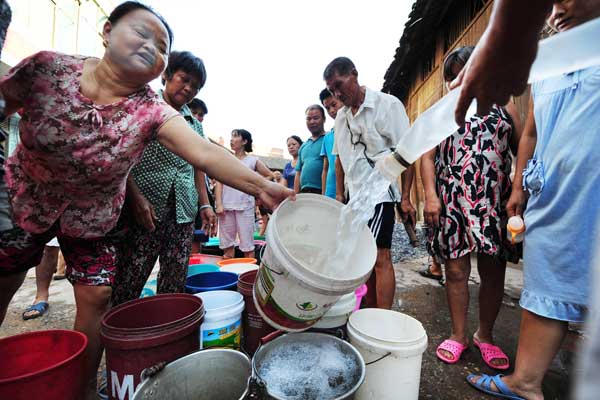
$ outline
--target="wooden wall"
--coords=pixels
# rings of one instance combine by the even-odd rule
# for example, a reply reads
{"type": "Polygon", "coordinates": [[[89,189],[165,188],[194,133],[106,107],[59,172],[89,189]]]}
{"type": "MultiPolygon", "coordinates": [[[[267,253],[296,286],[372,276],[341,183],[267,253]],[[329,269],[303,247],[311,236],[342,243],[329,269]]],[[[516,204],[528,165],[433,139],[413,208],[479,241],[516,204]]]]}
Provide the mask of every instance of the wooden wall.
{"type": "MultiPolygon", "coordinates": [[[[405,106],[411,123],[418,118],[420,114],[426,110],[447,93],[443,79],[442,68],[443,61],[450,52],[459,47],[469,45],[476,45],[485,30],[490,18],[492,9],[492,1],[488,1],[448,49],[444,52],[444,33],[446,28],[442,27],[439,31],[436,41],[435,60],[432,70],[423,77],[420,65],[416,65],[411,76],[411,83],[405,106]]],[[[421,221],[424,204],[424,195],[420,171],[420,161],[416,161],[417,172],[411,195],[413,203],[417,209],[419,218],[421,221]]],[[[528,97],[526,94],[514,100],[521,113],[523,120],[526,114],[528,97]]]]}

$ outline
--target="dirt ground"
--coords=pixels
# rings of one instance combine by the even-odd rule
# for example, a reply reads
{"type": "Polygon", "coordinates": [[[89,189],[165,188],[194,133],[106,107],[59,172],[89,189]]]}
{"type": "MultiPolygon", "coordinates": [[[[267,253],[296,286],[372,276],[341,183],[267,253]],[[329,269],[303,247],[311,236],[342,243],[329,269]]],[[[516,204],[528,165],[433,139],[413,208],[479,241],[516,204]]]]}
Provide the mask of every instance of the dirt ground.
{"type": "MultiPolygon", "coordinates": [[[[396,228],[393,253],[395,264],[397,288],[396,310],[411,315],[423,323],[429,339],[428,347],[423,355],[420,391],[420,399],[465,400],[486,399],[490,398],[472,389],[465,381],[465,377],[473,372],[495,373],[485,365],[477,349],[473,348],[465,352],[461,360],[456,365],[447,365],[439,361],[435,355],[435,348],[450,334],[450,318],[446,302],[445,289],[435,281],[419,276],[418,271],[427,265],[428,259],[422,248],[411,249],[400,225],[396,228]]],[[[51,329],[72,329],[75,312],[75,306],[72,287],[66,280],[53,281],[50,287],[50,308],[43,317],[23,322],[21,314],[35,296],[35,275],[33,269],[28,274],[24,284],[11,303],[6,319],[0,330],[0,338],[34,330],[51,329]]],[[[507,271],[504,303],[496,324],[495,337],[497,343],[507,354],[513,364],[516,352],[521,311],[518,304],[522,283],[522,273],[520,265],[510,265],[507,271]]],[[[547,400],[567,399],[572,375],[576,345],[580,337],[577,332],[572,332],[554,362],[544,382],[544,392],[547,400]]],[[[477,313],[477,296],[479,279],[474,267],[473,271],[469,284],[471,295],[471,302],[469,310],[469,328],[471,333],[476,329],[477,313]]]]}

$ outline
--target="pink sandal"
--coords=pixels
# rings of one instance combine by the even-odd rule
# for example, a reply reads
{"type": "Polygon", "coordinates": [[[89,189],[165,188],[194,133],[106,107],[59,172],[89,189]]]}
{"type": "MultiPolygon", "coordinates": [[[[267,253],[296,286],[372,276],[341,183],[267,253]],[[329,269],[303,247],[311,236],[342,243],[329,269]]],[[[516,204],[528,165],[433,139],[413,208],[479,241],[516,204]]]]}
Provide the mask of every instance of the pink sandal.
{"type": "Polygon", "coordinates": [[[480,350],[482,357],[483,361],[490,367],[494,369],[501,370],[505,370],[509,368],[509,359],[507,355],[502,351],[500,347],[487,343],[483,343],[478,340],[474,337],[473,340],[475,346],[480,350]],[[506,365],[494,365],[491,360],[506,360],[506,365]]]}
{"type": "Polygon", "coordinates": [[[436,356],[441,360],[449,364],[455,364],[460,358],[463,352],[468,348],[468,344],[464,345],[456,341],[450,339],[446,339],[437,347],[436,352],[436,356]],[[451,353],[453,357],[451,358],[448,357],[441,352],[441,350],[451,353]]]}

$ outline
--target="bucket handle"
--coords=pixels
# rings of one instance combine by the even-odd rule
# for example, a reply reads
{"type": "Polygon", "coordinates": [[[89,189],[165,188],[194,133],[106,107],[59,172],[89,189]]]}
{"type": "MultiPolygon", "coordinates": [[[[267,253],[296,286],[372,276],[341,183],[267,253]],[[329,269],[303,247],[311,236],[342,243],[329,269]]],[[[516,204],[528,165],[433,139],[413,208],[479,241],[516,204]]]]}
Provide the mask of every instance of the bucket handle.
{"type": "MultiPolygon", "coordinates": [[[[248,385],[246,393],[242,400],[260,399],[264,399],[269,398],[268,393],[266,389],[266,384],[263,379],[259,376],[258,372],[254,367],[254,360],[252,366],[252,373],[248,381],[248,385]]],[[[255,352],[256,355],[261,347],[282,335],[286,333],[285,331],[281,330],[276,330],[260,338],[259,341],[258,347],[255,352]]]]}
{"type": "Polygon", "coordinates": [[[261,263],[262,265],[262,261],[265,250],[267,246],[266,247],[266,243],[265,246],[264,244],[260,250],[260,257],[261,263]]]}
{"type": "Polygon", "coordinates": [[[371,365],[384,359],[392,354],[393,353],[389,352],[379,358],[373,361],[364,364],[367,365],[365,366],[371,365]]]}
{"type": "Polygon", "coordinates": [[[167,364],[168,363],[163,361],[151,366],[146,368],[142,370],[141,375],[141,380],[142,382],[147,380],[148,379],[153,377],[157,374],[164,369],[167,364]]]}
{"type": "Polygon", "coordinates": [[[263,266],[268,270],[274,274],[277,275],[282,275],[285,273],[282,271],[276,271],[272,269],[263,261],[262,254],[261,255],[261,266],[263,266]]]}
{"type": "Polygon", "coordinates": [[[276,331],[270,333],[265,336],[264,336],[259,339],[259,343],[260,345],[264,345],[275,339],[280,336],[286,332],[282,330],[274,330],[276,331]]]}
{"type": "Polygon", "coordinates": [[[255,400],[264,399],[268,398],[268,394],[265,383],[257,376],[251,375],[248,379],[247,388],[242,398],[244,400],[255,400]]]}
{"type": "Polygon", "coordinates": [[[261,266],[263,266],[274,274],[277,275],[283,275],[284,272],[276,271],[270,268],[267,264],[262,261],[264,260],[263,256],[267,246],[265,244],[260,251],[261,266]]]}

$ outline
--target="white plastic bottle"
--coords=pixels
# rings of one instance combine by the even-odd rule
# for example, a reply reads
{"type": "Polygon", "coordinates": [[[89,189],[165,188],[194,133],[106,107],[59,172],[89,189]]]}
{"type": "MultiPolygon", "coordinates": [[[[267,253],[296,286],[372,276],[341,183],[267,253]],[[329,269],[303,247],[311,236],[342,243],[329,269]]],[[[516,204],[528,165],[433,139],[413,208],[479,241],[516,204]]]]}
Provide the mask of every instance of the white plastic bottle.
{"type": "Polygon", "coordinates": [[[512,244],[521,243],[523,240],[525,229],[525,225],[523,220],[519,215],[513,216],[509,218],[507,225],[507,239],[511,241],[512,244]]]}

